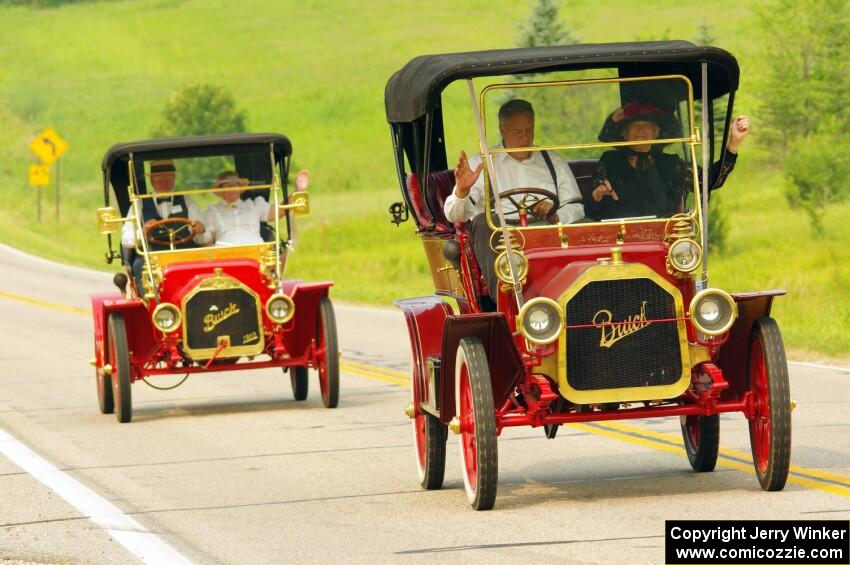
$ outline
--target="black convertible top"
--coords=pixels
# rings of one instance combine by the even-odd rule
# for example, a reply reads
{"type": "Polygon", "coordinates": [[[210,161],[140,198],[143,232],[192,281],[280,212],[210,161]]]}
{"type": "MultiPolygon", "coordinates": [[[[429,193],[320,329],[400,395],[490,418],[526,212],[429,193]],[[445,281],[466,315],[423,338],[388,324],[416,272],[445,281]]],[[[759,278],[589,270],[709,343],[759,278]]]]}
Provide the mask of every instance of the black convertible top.
{"type": "MultiPolygon", "coordinates": [[[[109,202],[108,191],[111,183],[121,215],[126,215],[131,203],[128,191],[130,180],[128,163],[132,154],[139,182],[137,189],[141,193],[146,192],[144,177],[143,162],[155,159],[201,157],[224,155],[235,155],[237,171],[252,171],[244,175],[257,179],[265,179],[265,183],[271,183],[272,176],[269,152],[273,147],[276,164],[289,166],[287,162],[292,153],[292,145],[285,135],[274,133],[236,133],[230,134],[152,139],[116,144],[109,148],[104,157],[102,163],[105,202],[109,202]],[[256,154],[264,151],[265,158],[256,154]]],[[[287,170],[283,169],[281,176],[285,184],[287,170]]]]}
{"type": "Polygon", "coordinates": [[[709,67],[709,96],[713,99],[738,89],[739,70],[736,58],[723,49],[712,47],[698,47],[688,41],[668,41],[570,45],[496,50],[419,56],[410,61],[390,78],[385,89],[385,103],[387,120],[391,123],[410,123],[432,111],[439,104],[441,91],[453,81],[478,77],[600,68],[618,68],[621,76],[656,74],[682,74],[690,79],[697,94],[701,91],[701,62],[707,62],[709,67]]]}
{"type": "Polygon", "coordinates": [[[142,159],[194,157],[231,153],[247,145],[265,145],[274,144],[276,159],[292,155],[292,147],[288,137],[274,133],[235,133],[230,134],[151,139],[115,144],[108,149],[102,161],[102,168],[104,172],[117,160],[128,161],[131,153],[142,159]]]}

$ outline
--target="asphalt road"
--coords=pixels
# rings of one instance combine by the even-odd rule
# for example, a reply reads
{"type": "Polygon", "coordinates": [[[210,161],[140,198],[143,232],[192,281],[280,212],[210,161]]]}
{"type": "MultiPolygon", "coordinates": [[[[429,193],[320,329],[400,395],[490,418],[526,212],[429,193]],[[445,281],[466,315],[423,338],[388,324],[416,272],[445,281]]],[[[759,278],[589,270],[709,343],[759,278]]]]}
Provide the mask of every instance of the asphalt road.
{"type": "Polygon", "coordinates": [[[662,564],[665,519],[850,519],[850,370],[791,364],[792,396],[798,404],[794,415],[792,475],[784,492],[763,493],[752,471],[746,422],[739,414],[721,419],[722,453],[715,473],[693,474],[682,451],[678,419],[567,426],[550,442],[538,428],[506,429],[499,441],[499,493],[494,511],[473,513],[465,498],[454,435],[449,439],[446,481],[442,491],[423,492],[416,481],[410,424],[404,413],[409,355],[406,330],[400,312],[336,305],[343,364],[340,407],[334,410],[323,409],[314,375],[307,402],[293,402],[288,377],[275,370],[191,376],[183,386],[163,393],[138,382],[133,387],[134,421],[124,426],[97,411],[88,293],[112,290],[110,276],[29,258],[0,246],[0,444],[33,460],[26,448],[54,467],[37,473],[0,454],[0,560],[58,563],[128,563],[136,559],[119,540],[135,534],[170,548],[173,557],[200,563],[599,563],[662,564]],[[42,480],[55,480],[118,507],[126,520],[111,526],[66,490],[48,488],[42,480]]]}

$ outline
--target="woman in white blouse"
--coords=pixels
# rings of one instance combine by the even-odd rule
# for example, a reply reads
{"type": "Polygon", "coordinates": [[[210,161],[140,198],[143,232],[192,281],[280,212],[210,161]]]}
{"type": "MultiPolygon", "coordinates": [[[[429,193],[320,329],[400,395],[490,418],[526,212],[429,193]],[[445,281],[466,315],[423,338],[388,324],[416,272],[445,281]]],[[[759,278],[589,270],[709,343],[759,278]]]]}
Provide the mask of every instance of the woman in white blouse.
{"type": "MultiPolygon", "coordinates": [[[[221,200],[207,209],[204,216],[206,243],[218,245],[242,245],[263,243],[260,233],[260,222],[274,220],[276,210],[262,197],[245,200],[240,198],[243,190],[230,190],[217,192],[221,200]]],[[[247,186],[247,179],[241,179],[236,171],[225,171],[219,174],[214,185],[215,188],[233,188],[247,186]]],[[[309,183],[310,173],[306,170],[301,170],[296,177],[296,191],[305,190],[309,183]]]]}

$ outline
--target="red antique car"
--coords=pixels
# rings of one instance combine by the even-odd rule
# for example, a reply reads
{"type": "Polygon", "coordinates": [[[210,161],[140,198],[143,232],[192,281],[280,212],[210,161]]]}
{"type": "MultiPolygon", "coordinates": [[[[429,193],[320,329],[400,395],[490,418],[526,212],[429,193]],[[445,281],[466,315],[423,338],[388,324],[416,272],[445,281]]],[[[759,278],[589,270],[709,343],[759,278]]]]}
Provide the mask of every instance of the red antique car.
{"type": "Polygon", "coordinates": [[[766,491],[783,489],[789,469],[791,444],[791,404],[784,346],[776,323],[770,316],[772,300],[784,291],[730,293],[708,286],[708,194],[723,182],[735,159],[726,150],[740,70],[734,57],[723,49],[671,42],[559,46],[419,56],[391,76],[384,94],[402,197],[390,210],[397,224],[412,216],[432,271],[435,295],[397,301],[406,316],[413,356],[411,399],[405,413],[412,419],[419,479],[425,489],[443,486],[447,429],[458,434],[465,487],[471,506],[482,511],[495,505],[498,476],[497,436],[509,426],[542,427],[548,439],[565,423],[679,416],[688,459],[695,472],[714,470],[719,449],[719,413],[740,412],[748,421],[757,480],[766,491]],[[453,195],[456,179],[448,161],[461,146],[478,147],[483,168],[481,194],[453,195]],[[526,112],[526,130],[512,129],[510,108],[526,112]],[[471,108],[447,114],[467,90],[471,108]],[[462,81],[449,98],[442,93],[456,81],[462,81]],[[450,132],[456,149],[448,156],[446,145],[450,132]]]}
{"type": "Polygon", "coordinates": [[[119,423],[132,419],[131,385],[135,382],[160,376],[279,367],[289,373],[295,400],[308,398],[308,368],[317,369],[323,404],[329,408],[337,407],[339,392],[338,347],[333,306],[328,295],[331,282],[308,282],[284,279],[285,260],[293,245],[294,216],[309,213],[308,192],[289,191],[287,182],[292,149],[290,141],[280,134],[236,134],[149,140],[112,145],[102,162],[105,207],[98,209],[99,230],[108,237],[107,262],[120,257],[124,269],[113,278],[120,292],[92,295],[98,404],[102,413],[115,413],[119,423]],[[121,254],[115,252],[111,234],[122,228],[121,254]],[[110,206],[110,185],[117,208],[110,206]],[[217,232],[218,218],[232,215],[234,219],[222,219],[217,232]]]}

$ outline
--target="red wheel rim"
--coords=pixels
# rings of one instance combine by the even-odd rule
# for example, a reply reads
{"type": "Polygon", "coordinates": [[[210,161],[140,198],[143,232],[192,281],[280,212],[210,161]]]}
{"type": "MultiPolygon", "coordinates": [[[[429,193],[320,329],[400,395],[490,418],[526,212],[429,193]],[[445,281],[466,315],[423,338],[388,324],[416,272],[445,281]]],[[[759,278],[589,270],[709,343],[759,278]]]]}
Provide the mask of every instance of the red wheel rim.
{"type": "Polygon", "coordinates": [[[324,326],[323,319],[320,315],[319,331],[320,343],[322,344],[323,352],[318,363],[318,372],[321,395],[324,402],[327,403],[329,391],[328,392],[327,361],[327,357],[328,353],[326,340],[324,334],[324,326]]]}
{"type": "Polygon", "coordinates": [[[686,417],[685,428],[688,440],[691,446],[696,450],[699,448],[700,442],[700,426],[699,417],[695,415],[690,415],[686,417]]]}
{"type": "Polygon", "coordinates": [[[474,491],[476,487],[477,473],[477,453],[475,437],[475,422],[470,381],[467,367],[465,362],[461,368],[460,383],[460,412],[459,417],[461,424],[461,445],[463,450],[465,471],[469,487],[474,491]]]}
{"type": "Polygon", "coordinates": [[[327,401],[328,395],[327,372],[327,367],[326,358],[323,357],[322,361],[320,361],[318,365],[319,381],[321,393],[323,400],[327,401]]]}
{"type": "Polygon", "coordinates": [[[755,339],[751,348],[750,369],[751,386],[755,397],[755,414],[750,423],[751,438],[755,463],[760,472],[766,473],[768,467],[770,447],[770,405],[766,366],[764,360],[763,347],[760,339],[755,339]]]}
{"type": "Polygon", "coordinates": [[[112,368],[112,380],[113,395],[117,406],[120,406],[121,394],[119,383],[120,377],[118,370],[118,364],[116,361],[116,357],[114,341],[114,336],[110,336],[110,361],[112,368]]]}

